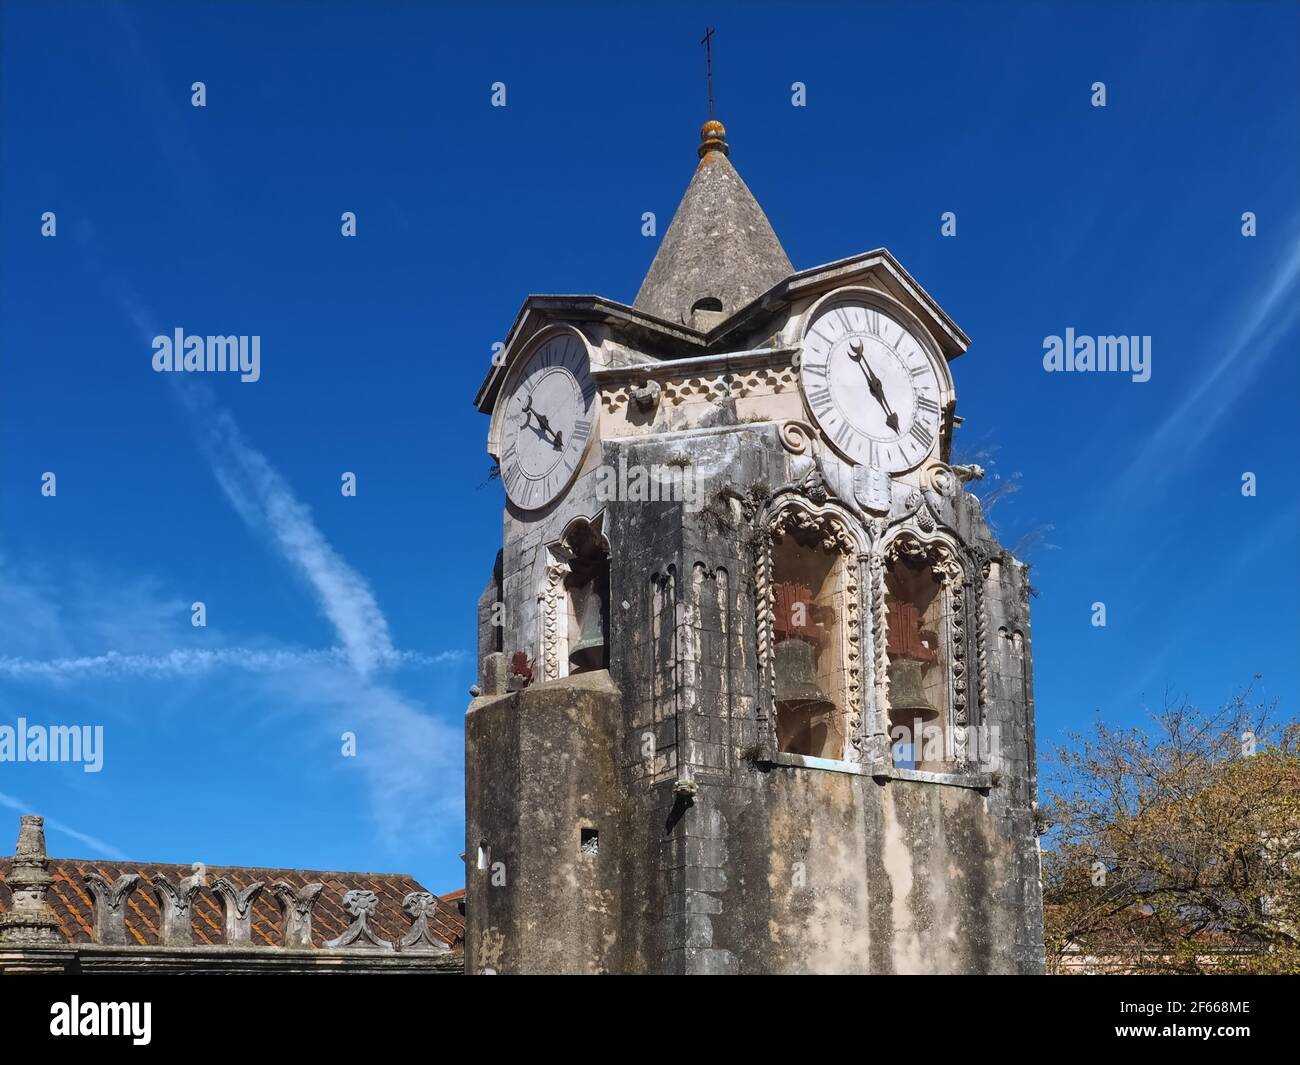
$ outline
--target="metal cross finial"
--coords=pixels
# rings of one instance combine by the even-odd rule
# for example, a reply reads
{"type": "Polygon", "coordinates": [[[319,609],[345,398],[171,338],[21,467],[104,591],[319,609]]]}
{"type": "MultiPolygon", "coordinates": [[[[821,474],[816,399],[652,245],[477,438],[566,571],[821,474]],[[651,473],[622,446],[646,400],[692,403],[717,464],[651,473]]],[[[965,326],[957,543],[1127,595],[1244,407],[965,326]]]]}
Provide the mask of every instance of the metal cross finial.
{"type": "Polygon", "coordinates": [[[708,112],[710,120],[714,118],[714,104],[712,74],[711,45],[711,39],[715,32],[712,27],[708,27],[701,43],[705,45],[706,51],[706,69],[708,92],[708,112]]]}

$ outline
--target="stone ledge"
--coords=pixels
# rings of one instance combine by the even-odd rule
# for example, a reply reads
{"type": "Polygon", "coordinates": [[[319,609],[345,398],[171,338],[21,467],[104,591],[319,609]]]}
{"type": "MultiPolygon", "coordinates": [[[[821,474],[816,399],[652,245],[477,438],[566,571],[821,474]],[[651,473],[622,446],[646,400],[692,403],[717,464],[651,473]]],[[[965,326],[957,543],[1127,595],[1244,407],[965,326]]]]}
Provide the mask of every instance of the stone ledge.
{"type": "Polygon", "coordinates": [[[463,970],[463,956],[458,953],[441,954],[414,952],[389,953],[363,950],[292,950],[270,946],[233,948],[220,946],[185,947],[113,946],[94,944],[71,944],[61,947],[35,947],[0,950],[0,974],[37,973],[87,974],[145,972],[153,974],[198,973],[307,973],[326,974],[385,973],[429,973],[460,974],[463,970]]]}
{"type": "Polygon", "coordinates": [[[944,773],[906,769],[883,764],[867,764],[780,752],[772,752],[761,759],[762,763],[779,766],[815,769],[864,776],[870,776],[878,780],[903,780],[983,790],[997,786],[993,772],[971,771],[960,773],[944,773]]]}

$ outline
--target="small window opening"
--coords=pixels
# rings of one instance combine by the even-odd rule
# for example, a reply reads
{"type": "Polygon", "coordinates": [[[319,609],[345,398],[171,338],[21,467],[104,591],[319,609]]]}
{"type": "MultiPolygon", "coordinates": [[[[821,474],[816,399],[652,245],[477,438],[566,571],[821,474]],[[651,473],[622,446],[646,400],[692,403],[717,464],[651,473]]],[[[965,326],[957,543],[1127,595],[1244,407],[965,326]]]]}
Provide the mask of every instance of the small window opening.
{"type": "Polygon", "coordinates": [[[707,296],[697,300],[692,304],[688,325],[698,330],[707,331],[717,324],[724,318],[723,305],[719,297],[707,296]]]}
{"type": "Polygon", "coordinates": [[[609,668],[609,558],[600,534],[584,523],[565,541],[572,553],[569,563],[569,574],[565,582],[568,595],[569,619],[569,654],[568,671],[570,675],[609,668]]]}
{"type": "Polygon", "coordinates": [[[477,850],[476,868],[480,870],[485,870],[489,869],[491,862],[491,851],[486,841],[480,841],[477,850]]]}
{"type": "Polygon", "coordinates": [[[597,829],[589,827],[580,829],[580,853],[584,855],[593,856],[598,855],[599,851],[599,834],[597,829]]]}

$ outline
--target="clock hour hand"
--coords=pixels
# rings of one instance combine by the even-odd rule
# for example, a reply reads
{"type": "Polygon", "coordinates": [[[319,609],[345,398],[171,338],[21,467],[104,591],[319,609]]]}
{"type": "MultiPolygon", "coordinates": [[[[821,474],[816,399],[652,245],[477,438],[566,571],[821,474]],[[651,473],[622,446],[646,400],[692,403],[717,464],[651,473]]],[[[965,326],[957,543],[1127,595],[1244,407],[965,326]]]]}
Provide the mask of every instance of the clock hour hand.
{"type": "Polygon", "coordinates": [[[850,343],[850,357],[860,366],[866,377],[870,393],[880,404],[886,415],[886,424],[895,432],[899,432],[899,423],[897,415],[891,409],[884,391],[883,385],[879,378],[875,375],[866,359],[863,347],[860,341],[853,339],[850,343]]]}
{"type": "Polygon", "coordinates": [[[552,438],[555,449],[559,451],[562,447],[562,432],[556,431],[551,429],[548,418],[544,415],[538,413],[536,416],[542,430],[552,438]]]}

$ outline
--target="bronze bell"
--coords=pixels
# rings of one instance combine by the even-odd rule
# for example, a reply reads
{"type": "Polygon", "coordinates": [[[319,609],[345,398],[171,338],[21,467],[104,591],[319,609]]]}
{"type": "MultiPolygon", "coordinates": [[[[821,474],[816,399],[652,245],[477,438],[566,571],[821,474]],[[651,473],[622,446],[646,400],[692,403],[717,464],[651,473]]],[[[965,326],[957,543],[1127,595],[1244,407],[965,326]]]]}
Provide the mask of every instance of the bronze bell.
{"type": "Polygon", "coordinates": [[[919,717],[924,725],[939,717],[939,710],[929,703],[924,688],[924,678],[926,663],[906,658],[890,660],[888,668],[889,684],[889,702],[892,716],[898,721],[909,723],[919,717]]]}
{"type": "Polygon", "coordinates": [[[571,674],[607,667],[606,649],[608,628],[607,595],[604,583],[597,576],[583,584],[569,589],[575,617],[578,623],[578,639],[570,642],[569,659],[569,670],[571,674]]]}
{"type": "Polygon", "coordinates": [[[807,704],[830,704],[817,685],[814,647],[810,642],[797,638],[789,638],[781,641],[775,645],[775,699],[778,704],[801,707],[807,704]]]}
{"type": "Polygon", "coordinates": [[[933,741],[931,728],[941,715],[938,709],[929,703],[924,685],[927,663],[909,658],[891,659],[888,667],[891,738],[894,764],[904,768],[927,769],[943,769],[942,758],[937,761],[925,758],[933,741]],[[902,737],[892,736],[892,729],[901,728],[907,730],[902,737]]]}
{"type": "Polygon", "coordinates": [[[775,712],[778,748],[788,753],[834,758],[841,758],[843,741],[837,708],[819,688],[816,679],[815,648],[809,641],[793,637],[776,643],[774,649],[775,685],[775,712]]]}

